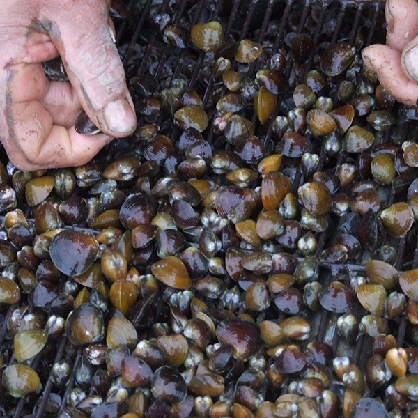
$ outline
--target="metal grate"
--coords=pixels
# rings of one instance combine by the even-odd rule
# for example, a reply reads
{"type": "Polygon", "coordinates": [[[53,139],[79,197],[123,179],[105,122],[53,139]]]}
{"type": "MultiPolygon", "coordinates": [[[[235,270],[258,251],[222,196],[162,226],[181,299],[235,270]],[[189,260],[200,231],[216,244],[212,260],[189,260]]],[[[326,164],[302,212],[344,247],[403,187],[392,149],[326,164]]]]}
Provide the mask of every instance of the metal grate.
{"type": "MultiPolygon", "coordinates": [[[[197,91],[210,118],[209,127],[204,133],[205,140],[218,147],[218,139],[211,123],[216,115],[213,95],[219,84],[207,70],[208,55],[191,47],[180,50],[163,43],[162,34],[156,30],[155,15],[172,17],[171,23],[178,24],[189,29],[198,22],[206,20],[219,20],[224,23],[226,40],[230,39],[236,42],[248,38],[253,39],[262,44],[273,55],[283,48],[289,50],[288,37],[289,32],[296,34],[305,33],[311,36],[314,48],[303,68],[308,69],[315,67],[324,41],[329,45],[343,40],[353,45],[361,32],[362,47],[378,42],[383,44],[385,35],[384,18],[384,1],[292,1],[258,0],[214,1],[198,0],[197,2],[164,0],[160,2],[131,0],[127,6],[129,11],[126,18],[117,20],[118,30],[117,39],[128,80],[136,75],[150,75],[161,84],[170,85],[170,81],[180,78],[187,80],[188,89],[197,91]]],[[[41,354],[30,363],[32,367],[39,372],[43,380],[42,391],[39,395],[31,395],[18,400],[5,396],[0,397],[0,417],[21,416],[39,417],[50,416],[45,410],[50,395],[55,389],[52,382],[51,371],[52,364],[64,358],[72,364],[72,373],[65,388],[60,391],[62,402],[56,417],[66,408],[69,394],[74,385],[75,378],[74,374],[82,355],[82,349],[66,352],[66,337],[50,347],[49,362],[40,362],[41,354]]],[[[363,367],[372,354],[372,338],[363,334],[353,343],[348,343],[340,338],[334,328],[335,318],[332,313],[323,310],[312,319],[319,328],[313,339],[328,342],[336,355],[349,355],[354,363],[363,367]]],[[[400,239],[394,239],[385,234],[381,241],[397,248],[397,259],[395,267],[399,270],[418,267],[416,230],[411,230],[408,235],[400,239]]],[[[319,261],[321,279],[325,284],[337,279],[342,274],[355,276],[364,272],[361,253],[355,262],[340,264],[327,261],[319,261]]],[[[8,308],[0,307],[0,344],[5,364],[14,362],[12,344],[7,328],[8,318],[18,305],[13,305],[8,308]]],[[[278,145],[271,122],[264,128],[257,123],[253,107],[249,106],[241,114],[252,121],[256,127],[255,135],[259,136],[267,150],[272,150],[278,145]]],[[[291,80],[279,95],[278,104],[270,120],[283,113],[291,97],[296,78],[294,61],[288,60],[285,71],[286,79],[291,80]]],[[[354,162],[351,157],[343,153],[329,162],[322,147],[318,152],[320,157],[319,168],[335,172],[346,161],[354,162]]],[[[399,320],[390,325],[390,330],[396,337],[398,346],[411,346],[406,336],[408,320],[403,314],[399,320]]],[[[168,120],[166,114],[161,114],[156,122],[174,143],[182,132],[168,120]]],[[[317,255],[330,245],[331,237],[328,232],[315,234],[318,244],[317,255]]],[[[304,181],[302,170],[300,166],[292,168],[294,174],[293,185],[294,192],[304,181]]],[[[389,188],[386,201],[381,203],[384,208],[398,200],[398,196],[389,188]]],[[[414,129],[414,121],[406,119],[402,133],[403,140],[407,137],[409,130],[414,129]]],[[[369,396],[380,396],[389,410],[392,406],[386,398],[384,390],[380,389],[377,393],[369,392],[369,396]]],[[[246,68],[248,78],[254,77],[259,64],[255,61],[246,68]]],[[[139,125],[149,122],[147,116],[139,114],[139,125]]],[[[385,140],[389,141],[390,132],[385,135],[385,140]]],[[[402,114],[403,110],[399,106],[398,113],[402,114]]],[[[405,187],[400,195],[405,196],[405,187]]]]}

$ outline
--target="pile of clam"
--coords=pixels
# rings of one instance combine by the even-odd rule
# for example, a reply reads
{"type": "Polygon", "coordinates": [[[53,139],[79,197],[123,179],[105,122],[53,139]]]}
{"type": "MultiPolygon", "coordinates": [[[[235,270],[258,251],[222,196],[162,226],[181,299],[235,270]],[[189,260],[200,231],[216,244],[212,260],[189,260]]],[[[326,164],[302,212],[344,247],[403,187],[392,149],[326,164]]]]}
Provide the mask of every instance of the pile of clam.
{"type": "MultiPolygon", "coordinates": [[[[290,17],[282,49],[272,54],[276,24],[272,21],[261,44],[250,38],[232,42],[222,19],[190,25],[187,21],[173,24],[169,15],[150,14],[162,49],[167,45],[185,58],[182,73],[173,79],[169,62],[128,78],[140,123],[132,138],[116,140],[88,164],[77,168],[23,172],[5,162],[0,167],[0,210],[3,215],[0,236],[0,411],[4,417],[25,415],[67,418],[218,417],[345,418],[418,416],[418,263],[413,254],[417,245],[418,187],[415,180],[418,164],[418,146],[412,133],[405,135],[404,124],[417,115],[410,109],[401,109],[362,65],[360,51],[364,41],[360,30],[352,46],[344,40],[331,45],[328,31],[316,51],[310,34],[295,34],[290,17]],[[199,59],[203,68],[191,90],[188,82],[199,59]]],[[[317,17],[313,12],[305,26],[314,26],[317,17]]]]}

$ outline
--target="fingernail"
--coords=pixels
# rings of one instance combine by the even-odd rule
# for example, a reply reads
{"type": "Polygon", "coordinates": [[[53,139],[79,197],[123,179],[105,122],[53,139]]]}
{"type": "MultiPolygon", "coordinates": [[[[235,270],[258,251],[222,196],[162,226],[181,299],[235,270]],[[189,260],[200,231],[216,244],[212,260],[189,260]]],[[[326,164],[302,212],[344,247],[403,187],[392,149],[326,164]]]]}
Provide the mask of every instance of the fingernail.
{"type": "Polygon", "coordinates": [[[418,46],[415,46],[405,52],[403,56],[403,60],[405,68],[407,71],[410,77],[417,82],[418,82],[418,46]]]}
{"type": "Polygon", "coordinates": [[[393,32],[394,30],[394,19],[393,15],[391,11],[391,0],[388,0],[386,3],[385,13],[387,26],[387,32],[393,32]]]}
{"type": "Polygon", "coordinates": [[[369,56],[364,54],[364,50],[362,56],[364,65],[370,70],[374,71],[374,66],[373,68],[372,62],[369,56]]]}
{"type": "Polygon", "coordinates": [[[129,102],[125,99],[120,99],[111,102],[106,105],[104,112],[105,119],[107,127],[110,131],[117,133],[126,133],[130,132],[134,129],[136,122],[136,118],[133,110],[129,102]]]}

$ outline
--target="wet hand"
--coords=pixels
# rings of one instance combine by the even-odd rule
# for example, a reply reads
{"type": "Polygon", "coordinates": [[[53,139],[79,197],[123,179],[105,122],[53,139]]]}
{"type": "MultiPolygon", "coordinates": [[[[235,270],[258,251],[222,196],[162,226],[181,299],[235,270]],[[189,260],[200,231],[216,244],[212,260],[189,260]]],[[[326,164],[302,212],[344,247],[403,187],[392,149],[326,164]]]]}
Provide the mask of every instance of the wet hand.
{"type": "Polygon", "coordinates": [[[0,12],[0,104],[3,111],[0,116],[0,139],[12,163],[20,169],[29,170],[80,165],[90,160],[101,148],[115,137],[123,137],[132,133],[136,126],[136,119],[130,96],[125,83],[124,71],[111,36],[108,23],[108,5],[106,0],[24,0],[9,0],[2,5],[0,12]],[[62,59],[70,82],[52,82],[45,77],[41,64],[59,55],[62,59]],[[93,136],[81,135],[74,130],[74,123],[82,106],[93,122],[104,133],[93,136]]]}
{"type": "Polygon", "coordinates": [[[418,106],[418,2],[415,0],[387,0],[385,8],[387,25],[387,45],[373,45],[363,50],[363,57],[365,65],[376,72],[383,87],[398,100],[408,105],[418,106]]]}

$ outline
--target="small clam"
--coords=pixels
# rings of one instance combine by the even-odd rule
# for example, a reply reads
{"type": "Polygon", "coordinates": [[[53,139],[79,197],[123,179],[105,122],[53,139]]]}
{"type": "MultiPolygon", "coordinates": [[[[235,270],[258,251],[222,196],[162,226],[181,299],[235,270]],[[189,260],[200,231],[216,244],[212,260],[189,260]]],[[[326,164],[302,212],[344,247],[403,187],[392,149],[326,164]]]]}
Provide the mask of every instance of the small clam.
{"type": "Polygon", "coordinates": [[[276,96],[269,90],[266,87],[262,86],[258,91],[255,96],[254,101],[254,109],[257,116],[261,124],[264,125],[270,118],[277,104],[276,96]]]}
{"type": "Polygon", "coordinates": [[[390,235],[396,237],[400,237],[404,235],[408,232],[412,225],[414,221],[414,217],[411,209],[407,203],[403,202],[397,202],[388,208],[382,211],[380,217],[384,226],[390,235]]]}
{"type": "Polygon", "coordinates": [[[307,340],[311,332],[311,327],[308,321],[304,318],[300,316],[293,316],[285,319],[279,324],[285,336],[285,337],[296,340],[301,341],[307,340]]]}
{"type": "Polygon", "coordinates": [[[0,277],[0,303],[11,304],[17,303],[20,299],[21,293],[20,289],[16,282],[11,279],[4,277],[0,277]]]}
{"type": "Polygon", "coordinates": [[[14,354],[17,361],[22,362],[30,359],[36,355],[42,350],[46,343],[47,339],[47,332],[43,330],[35,329],[31,330],[27,330],[17,333],[14,337],[14,354]]]}
{"type": "Polygon", "coordinates": [[[149,224],[157,213],[157,203],[153,198],[143,193],[138,193],[136,194],[131,194],[126,198],[121,207],[119,213],[119,217],[122,224],[128,229],[132,229],[141,224],[149,224]]]}
{"type": "Polygon", "coordinates": [[[389,418],[390,416],[385,407],[382,403],[374,399],[365,397],[359,400],[354,406],[350,413],[350,417],[357,418],[389,418]]]}
{"type": "Polygon", "coordinates": [[[309,109],[314,105],[316,100],[316,96],[312,89],[305,84],[300,84],[295,87],[295,88],[293,92],[293,99],[295,103],[295,105],[303,108],[304,109],[309,109]]]}
{"type": "Polygon", "coordinates": [[[137,340],[137,333],[132,323],[123,317],[114,317],[110,319],[107,329],[107,333],[106,340],[107,346],[111,349],[122,347],[135,347],[137,340]]]}
{"type": "Polygon", "coordinates": [[[395,387],[398,392],[403,395],[414,398],[417,396],[418,375],[414,374],[408,374],[404,376],[397,379],[395,383],[395,387]]]}
{"type": "Polygon", "coordinates": [[[192,378],[189,384],[189,389],[197,395],[202,396],[207,395],[212,397],[221,396],[224,391],[224,378],[220,375],[216,373],[210,372],[205,373],[197,375],[192,378]]]}
{"type": "Polygon", "coordinates": [[[153,376],[153,373],[149,365],[143,360],[135,356],[131,355],[132,356],[127,356],[122,360],[121,367],[121,375],[124,388],[125,387],[130,387],[134,388],[141,387],[146,387],[150,383],[153,376]]]}
{"type": "Polygon", "coordinates": [[[398,281],[398,273],[396,269],[388,263],[378,260],[371,260],[366,263],[365,268],[366,274],[369,279],[370,283],[383,285],[387,289],[393,289],[396,285],[398,281]]]}
{"type": "Polygon", "coordinates": [[[266,88],[272,92],[273,94],[277,94],[282,91],[285,85],[285,77],[278,70],[270,69],[261,69],[256,73],[256,78],[262,82],[266,88]]]}
{"type": "Polygon", "coordinates": [[[184,130],[190,128],[194,128],[200,132],[202,132],[207,128],[208,124],[208,118],[207,114],[200,106],[194,105],[188,105],[181,108],[175,112],[174,117],[174,121],[178,126],[184,130]]]}
{"type": "Polygon", "coordinates": [[[13,364],[8,366],[4,369],[3,374],[2,380],[5,387],[9,394],[16,398],[20,398],[25,396],[31,393],[36,391],[40,386],[40,379],[37,373],[31,368],[25,365],[21,364],[13,364]]]}
{"type": "Polygon", "coordinates": [[[261,347],[262,341],[259,327],[253,322],[237,318],[230,318],[232,319],[227,319],[220,324],[216,330],[216,334],[219,341],[224,344],[230,344],[233,349],[233,355],[239,359],[246,359],[258,352],[261,347]]]}
{"type": "Polygon", "coordinates": [[[250,63],[256,60],[261,54],[263,50],[262,46],[258,43],[247,39],[245,39],[240,42],[237,53],[236,52],[235,58],[238,62],[243,63],[250,63]]]}
{"type": "Polygon", "coordinates": [[[373,97],[367,94],[363,94],[365,95],[360,95],[353,98],[350,102],[350,104],[354,107],[355,113],[358,116],[364,116],[369,113],[372,109],[375,103],[375,101],[373,97]]]}
{"type": "Polygon", "coordinates": [[[177,403],[183,401],[187,394],[187,387],[183,377],[176,369],[168,366],[162,366],[155,371],[152,381],[151,390],[154,396],[159,399],[163,399],[169,402],[177,403]]]}
{"type": "Polygon", "coordinates": [[[173,24],[174,25],[169,25],[165,27],[163,37],[164,41],[169,45],[179,48],[186,48],[188,41],[189,32],[186,29],[177,25],[173,24]]]}
{"type": "Polygon", "coordinates": [[[403,291],[408,297],[414,301],[418,302],[418,269],[413,269],[400,273],[399,278],[399,283],[403,291]]]}
{"type": "Polygon", "coordinates": [[[288,157],[297,158],[303,157],[304,155],[309,153],[312,149],[312,145],[310,140],[304,136],[296,132],[291,131],[284,133],[278,147],[282,148],[282,154],[288,157]]]}
{"type": "Polygon", "coordinates": [[[258,283],[253,283],[246,291],[244,297],[244,301],[245,305],[248,310],[258,312],[262,311],[266,309],[270,306],[270,301],[269,294],[265,286],[258,283]]]}
{"type": "Polygon", "coordinates": [[[137,288],[133,282],[125,280],[118,280],[111,285],[109,292],[109,299],[111,303],[115,308],[119,310],[125,315],[127,315],[131,307],[136,303],[137,299],[137,288]]]}
{"type": "Polygon", "coordinates": [[[359,301],[365,309],[371,313],[379,315],[383,315],[385,308],[386,296],[387,296],[385,288],[379,284],[360,284],[357,289],[357,297],[359,301]]]}
{"type": "Polygon", "coordinates": [[[338,132],[341,134],[343,134],[348,130],[352,123],[355,115],[354,109],[352,105],[348,104],[341,107],[335,109],[330,112],[330,114],[334,119],[336,123],[338,132]]]}
{"type": "Polygon", "coordinates": [[[267,172],[264,177],[261,184],[261,197],[263,205],[266,210],[274,210],[278,208],[281,202],[285,197],[292,189],[292,185],[289,179],[283,174],[279,172],[267,172]]]}
{"type": "Polygon", "coordinates": [[[299,372],[303,369],[306,364],[306,357],[300,350],[297,346],[293,345],[289,345],[280,353],[275,362],[278,371],[284,373],[294,373],[299,372]]]}
{"type": "Polygon", "coordinates": [[[334,44],[329,48],[326,51],[321,58],[321,70],[327,75],[331,77],[337,76],[347,69],[353,61],[355,56],[355,50],[352,46],[347,43],[339,42],[334,44]]]}
{"type": "Polygon", "coordinates": [[[405,141],[402,145],[404,161],[410,167],[418,167],[418,144],[413,142],[407,141],[405,141]]]}
{"type": "Polygon", "coordinates": [[[165,284],[172,287],[179,289],[187,289],[191,287],[192,283],[188,272],[183,262],[178,258],[174,256],[168,256],[151,265],[151,270],[154,276],[159,280],[165,284]]]}
{"type": "Polygon", "coordinates": [[[358,126],[353,126],[348,129],[344,138],[343,145],[345,150],[350,153],[361,153],[366,150],[372,146],[375,139],[373,133],[370,132],[358,126]]]}
{"type": "Polygon", "coordinates": [[[322,291],[319,297],[319,301],[322,307],[327,310],[337,313],[345,313],[352,308],[355,302],[355,296],[351,290],[346,286],[340,282],[334,280],[331,285],[322,291]]]}
{"type": "Polygon", "coordinates": [[[331,208],[332,200],[331,194],[327,186],[322,183],[318,182],[313,182],[309,183],[306,183],[298,189],[298,195],[302,202],[302,203],[307,210],[314,215],[319,216],[327,214],[331,208]]]}
{"type": "Polygon", "coordinates": [[[254,135],[254,126],[249,120],[238,115],[234,115],[229,118],[227,122],[224,130],[225,138],[232,144],[236,145],[241,143],[247,140],[254,135]]]}
{"type": "Polygon", "coordinates": [[[54,183],[55,181],[53,176],[44,176],[40,177],[37,177],[30,180],[26,184],[25,193],[26,197],[26,201],[29,206],[35,206],[41,202],[45,200],[52,191],[54,187],[54,183]]]}
{"type": "Polygon", "coordinates": [[[233,92],[236,92],[240,90],[242,80],[242,76],[236,71],[231,70],[227,70],[222,73],[222,78],[223,82],[227,89],[233,92]]]}
{"type": "Polygon", "coordinates": [[[367,115],[366,119],[376,131],[387,131],[395,124],[396,120],[395,116],[391,112],[387,110],[376,110],[367,115]]]}
{"type": "Polygon", "coordinates": [[[313,135],[318,136],[318,137],[328,135],[332,133],[336,128],[336,123],[332,116],[321,110],[317,109],[313,109],[307,112],[307,123],[309,128],[313,135]]]}
{"type": "Polygon", "coordinates": [[[400,377],[405,376],[408,366],[408,353],[402,348],[392,348],[387,351],[385,358],[386,363],[390,370],[396,377],[400,377]]]}
{"type": "Polygon", "coordinates": [[[379,183],[387,185],[390,185],[396,174],[395,166],[393,158],[389,154],[385,153],[381,153],[374,156],[371,163],[371,173],[374,179],[379,183]]]}
{"type": "Polygon", "coordinates": [[[166,356],[168,365],[172,367],[178,367],[183,364],[187,357],[188,351],[189,350],[188,343],[185,337],[181,334],[162,336],[157,338],[157,344],[164,352],[166,356]]]}
{"type": "Polygon", "coordinates": [[[256,222],[256,232],[258,236],[262,239],[270,239],[274,237],[283,233],[284,229],[283,216],[276,210],[268,210],[260,212],[256,222]]]}
{"type": "Polygon", "coordinates": [[[73,310],[68,317],[65,324],[65,328],[66,334],[71,343],[77,346],[93,343],[101,341],[104,336],[104,320],[102,312],[96,307],[90,303],[85,303],[73,310]]]}
{"type": "Polygon", "coordinates": [[[99,245],[97,241],[90,235],[72,230],[65,230],[56,234],[51,241],[49,248],[50,255],[55,266],[63,273],[67,275],[78,275],[83,273],[92,265],[98,255],[99,245]]]}
{"type": "Polygon", "coordinates": [[[218,101],[216,107],[217,111],[222,114],[229,112],[238,112],[244,108],[246,104],[246,100],[243,96],[239,94],[232,93],[222,96],[218,101]]]}
{"type": "Polygon", "coordinates": [[[310,35],[304,34],[296,34],[292,40],[291,47],[293,56],[295,61],[300,65],[304,64],[309,58],[313,50],[314,46],[313,40],[310,35]]]}
{"type": "Polygon", "coordinates": [[[282,154],[270,154],[262,159],[258,165],[258,172],[262,174],[264,174],[271,171],[278,171],[281,165],[282,158],[282,154]]]}
{"type": "Polygon", "coordinates": [[[215,52],[222,43],[224,39],[222,26],[219,22],[213,21],[208,22],[200,24],[193,25],[191,32],[191,38],[194,44],[200,49],[206,52],[215,52]]]}
{"type": "Polygon", "coordinates": [[[242,239],[250,244],[254,247],[258,248],[261,247],[262,242],[256,231],[256,224],[252,219],[248,219],[241,222],[236,223],[235,227],[237,235],[242,239]]]}

